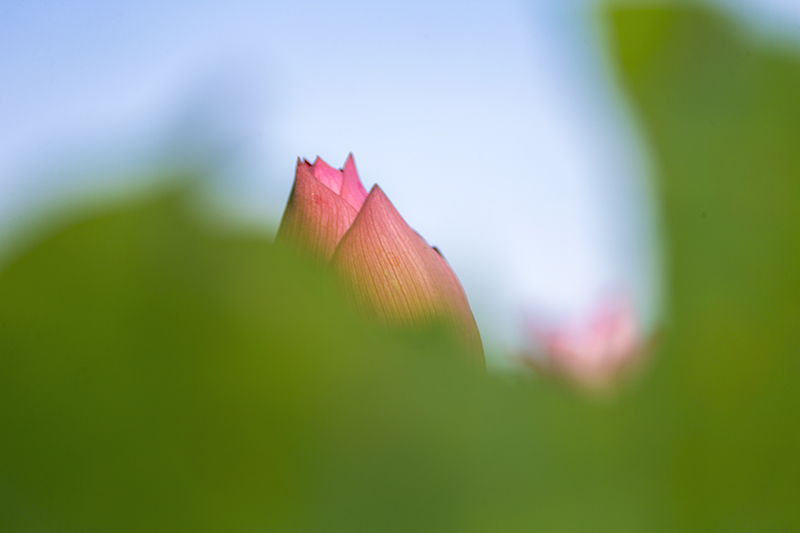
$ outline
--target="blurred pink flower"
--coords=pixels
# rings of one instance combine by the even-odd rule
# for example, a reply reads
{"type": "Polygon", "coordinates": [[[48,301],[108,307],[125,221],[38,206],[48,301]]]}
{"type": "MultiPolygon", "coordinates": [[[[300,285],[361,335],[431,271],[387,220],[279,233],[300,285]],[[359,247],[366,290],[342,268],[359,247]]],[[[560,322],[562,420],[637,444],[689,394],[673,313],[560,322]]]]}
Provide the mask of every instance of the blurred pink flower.
{"type": "Polygon", "coordinates": [[[359,179],[353,158],[350,153],[342,170],[333,169],[318,157],[313,164],[298,160],[295,183],[276,237],[276,243],[284,243],[297,248],[318,262],[330,265],[358,308],[385,326],[402,329],[412,329],[443,325],[462,343],[468,356],[483,366],[484,356],[480,336],[463,288],[446,260],[407,224],[377,184],[367,194],[359,179]]]}
{"type": "Polygon", "coordinates": [[[529,330],[542,351],[538,361],[531,354],[524,360],[532,366],[541,368],[543,361],[547,370],[564,375],[584,385],[591,386],[608,386],[627,367],[634,363],[642,356],[649,344],[643,337],[634,307],[628,297],[617,297],[602,302],[591,314],[582,320],[550,326],[533,323],[529,330]]]}

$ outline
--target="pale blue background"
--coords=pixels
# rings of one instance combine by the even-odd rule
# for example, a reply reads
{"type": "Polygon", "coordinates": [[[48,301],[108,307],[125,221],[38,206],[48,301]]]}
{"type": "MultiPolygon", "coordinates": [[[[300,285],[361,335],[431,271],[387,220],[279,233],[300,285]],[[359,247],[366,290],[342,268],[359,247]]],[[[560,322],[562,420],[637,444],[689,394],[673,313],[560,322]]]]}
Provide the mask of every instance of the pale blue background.
{"type": "MultiPolygon", "coordinates": [[[[154,168],[198,159],[215,169],[221,207],[238,220],[275,227],[291,187],[296,156],[321,156],[338,167],[352,150],[366,187],[377,181],[410,224],[444,252],[464,284],[489,349],[517,350],[524,345],[522,317],[533,315],[556,321],[587,313],[605,293],[630,292],[645,325],[664,319],[657,209],[651,196],[649,155],[616,83],[606,50],[607,43],[592,0],[548,1],[436,2],[407,0],[400,2],[3,2],[0,13],[0,233],[5,239],[55,204],[137,189],[142,174],[154,168]]],[[[767,33],[777,30],[795,36],[800,4],[789,0],[762,2],[721,2],[767,33]]]]}

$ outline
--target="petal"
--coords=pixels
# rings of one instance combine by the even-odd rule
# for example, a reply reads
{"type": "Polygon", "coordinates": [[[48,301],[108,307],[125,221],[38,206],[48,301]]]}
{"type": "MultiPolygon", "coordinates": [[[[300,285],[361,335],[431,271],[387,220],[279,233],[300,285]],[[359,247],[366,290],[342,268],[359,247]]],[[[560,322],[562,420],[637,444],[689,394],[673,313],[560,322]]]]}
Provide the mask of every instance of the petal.
{"type": "Polygon", "coordinates": [[[328,165],[325,161],[318,157],[317,156],[312,167],[312,173],[314,177],[338,195],[341,192],[343,179],[342,172],[328,165]]]}
{"type": "Polygon", "coordinates": [[[327,262],[333,254],[337,244],[348,229],[356,216],[356,210],[329,188],[313,176],[308,165],[298,161],[294,185],[276,237],[276,242],[286,243],[302,250],[321,262],[327,262]]]}
{"type": "Polygon", "coordinates": [[[367,197],[367,193],[359,178],[352,153],[350,153],[346,161],[342,171],[343,180],[340,195],[343,198],[358,211],[362,206],[367,197]]]}
{"type": "Polygon", "coordinates": [[[340,242],[330,263],[359,308],[390,327],[415,328],[444,323],[464,345],[469,356],[483,366],[484,358],[480,337],[464,291],[447,262],[412,229],[406,223],[379,187],[375,185],[372,189],[352,225],[340,242]]]}

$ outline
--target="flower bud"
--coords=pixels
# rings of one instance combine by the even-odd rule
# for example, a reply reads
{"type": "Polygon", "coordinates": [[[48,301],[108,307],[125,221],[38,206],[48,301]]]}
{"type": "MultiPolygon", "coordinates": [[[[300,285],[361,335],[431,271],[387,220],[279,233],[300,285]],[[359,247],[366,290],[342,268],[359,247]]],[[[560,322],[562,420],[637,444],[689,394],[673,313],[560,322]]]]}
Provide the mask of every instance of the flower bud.
{"type": "Polygon", "coordinates": [[[298,160],[295,181],[275,242],[284,243],[300,250],[317,261],[331,266],[357,307],[383,325],[400,330],[443,325],[460,341],[469,357],[484,366],[484,357],[480,336],[463,288],[446,260],[406,223],[379,187],[374,186],[368,196],[361,183],[351,153],[342,170],[334,169],[318,158],[311,164],[298,160]]]}

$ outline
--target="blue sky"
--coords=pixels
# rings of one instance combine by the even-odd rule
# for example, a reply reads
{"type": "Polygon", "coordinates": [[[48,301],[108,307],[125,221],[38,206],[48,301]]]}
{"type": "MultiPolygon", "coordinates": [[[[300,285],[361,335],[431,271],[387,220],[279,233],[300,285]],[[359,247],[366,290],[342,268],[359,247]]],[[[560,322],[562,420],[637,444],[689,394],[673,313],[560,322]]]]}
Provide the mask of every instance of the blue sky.
{"type": "MultiPolygon", "coordinates": [[[[628,290],[645,320],[652,320],[660,306],[658,226],[650,191],[648,154],[613,77],[589,0],[528,2],[510,1],[474,2],[328,2],[303,0],[291,2],[5,2],[0,12],[0,223],[14,230],[52,202],[136,185],[137,169],[182,155],[216,158],[219,177],[215,187],[236,216],[275,227],[290,190],[296,157],[320,156],[338,167],[352,150],[365,185],[378,182],[410,224],[444,252],[465,286],[483,335],[490,347],[516,348],[522,344],[521,317],[530,312],[559,319],[584,313],[608,291],[628,290]]],[[[778,13],[798,13],[793,4],[774,1],[761,20],[786,22],[778,13]]],[[[749,13],[755,3],[737,2],[742,13],[749,13]]]]}

